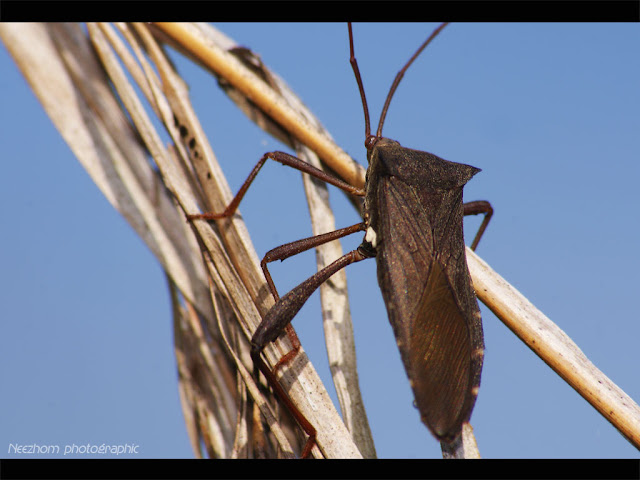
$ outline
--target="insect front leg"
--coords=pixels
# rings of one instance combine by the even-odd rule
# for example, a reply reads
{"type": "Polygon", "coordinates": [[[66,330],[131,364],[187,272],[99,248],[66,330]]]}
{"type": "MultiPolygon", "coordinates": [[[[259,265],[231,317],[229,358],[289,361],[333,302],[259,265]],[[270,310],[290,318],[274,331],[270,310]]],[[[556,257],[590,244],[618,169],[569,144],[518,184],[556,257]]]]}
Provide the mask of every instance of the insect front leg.
{"type": "Polygon", "coordinates": [[[268,158],[306,173],[335,186],[351,194],[362,196],[364,195],[364,190],[353,186],[323,171],[296,157],[280,151],[265,153],[252,170],[247,178],[233,199],[225,209],[224,211],[219,213],[209,212],[198,214],[188,214],[186,218],[190,221],[198,219],[211,220],[224,218],[232,216],[236,211],[240,203],[249,187],[268,158]]]}
{"type": "MultiPolygon", "coordinates": [[[[348,264],[366,258],[356,251],[351,252],[319,272],[308,280],[294,289],[303,298],[300,302],[291,301],[292,296],[287,295],[281,300],[265,264],[278,259],[283,260],[295,254],[365,228],[363,223],[337,231],[287,244],[268,252],[262,262],[262,268],[270,290],[277,302],[267,314],[254,334],[251,343],[251,353],[256,379],[260,370],[277,395],[309,437],[301,455],[303,458],[309,456],[316,439],[316,430],[293,403],[278,381],[276,375],[277,369],[296,355],[300,348],[300,341],[289,323],[306,300],[324,280],[348,264]],[[283,330],[286,330],[294,349],[283,357],[272,371],[261,357],[261,353],[267,343],[275,340],[283,330]]],[[[211,212],[187,215],[187,220],[212,220],[230,217],[235,213],[246,192],[268,158],[304,172],[339,188],[352,195],[364,196],[365,190],[353,186],[287,153],[276,151],[267,153],[260,159],[227,207],[220,213],[211,212]]]]}
{"type": "Polygon", "coordinates": [[[476,248],[493,214],[493,209],[491,205],[488,201],[474,201],[463,204],[463,213],[465,216],[470,215],[484,214],[485,216],[472,243],[470,248],[475,251],[476,248]]]}
{"type": "MultiPolygon", "coordinates": [[[[187,218],[189,222],[198,219],[211,220],[229,217],[235,213],[246,192],[267,159],[271,159],[304,172],[339,188],[353,195],[364,196],[365,190],[355,187],[327,173],[296,157],[281,151],[265,153],[252,170],[229,205],[220,213],[209,212],[198,214],[188,214],[187,218]]],[[[266,266],[270,262],[276,260],[282,260],[296,254],[314,247],[342,237],[365,228],[360,224],[326,234],[309,238],[286,244],[268,252],[261,263],[262,268],[270,291],[277,303],[279,296],[266,266]]],[[[294,348],[277,363],[276,369],[294,357],[300,348],[300,342],[293,328],[288,324],[284,327],[294,348]]]]}

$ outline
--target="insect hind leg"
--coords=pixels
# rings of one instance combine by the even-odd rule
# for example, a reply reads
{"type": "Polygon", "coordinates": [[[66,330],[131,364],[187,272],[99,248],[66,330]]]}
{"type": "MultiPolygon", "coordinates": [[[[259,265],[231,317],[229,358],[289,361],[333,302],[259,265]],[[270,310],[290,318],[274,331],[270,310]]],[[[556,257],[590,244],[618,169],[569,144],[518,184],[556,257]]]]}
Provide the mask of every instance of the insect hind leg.
{"type": "MultiPolygon", "coordinates": [[[[292,242],[275,248],[266,253],[261,263],[262,270],[273,298],[277,302],[280,298],[267,266],[268,263],[278,260],[282,261],[292,256],[315,247],[365,229],[365,223],[361,223],[334,231],[292,242]]],[[[273,370],[274,374],[283,366],[296,356],[301,346],[300,342],[295,331],[291,325],[287,323],[285,330],[293,348],[278,361],[273,370]]]]}
{"type": "Polygon", "coordinates": [[[474,252],[493,214],[493,209],[491,205],[488,201],[481,200],[479,201],[474,201],[463,204],[463,213],[465,216],[472,215],[484,214],[484,218],[470,247],[474,252]]]}

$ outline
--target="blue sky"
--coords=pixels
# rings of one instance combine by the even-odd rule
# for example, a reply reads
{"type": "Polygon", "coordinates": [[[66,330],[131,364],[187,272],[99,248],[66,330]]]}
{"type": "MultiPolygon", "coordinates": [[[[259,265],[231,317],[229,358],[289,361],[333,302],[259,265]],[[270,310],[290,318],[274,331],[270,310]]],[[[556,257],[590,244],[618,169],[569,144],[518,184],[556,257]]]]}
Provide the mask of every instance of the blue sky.
{"type": "MultiPolygon", "coordinates": [[[[407,72],[388,113],[383,134],[408,146],[483,169],[465,188],[465,200],[490,200],[496,212],[477,253],[567,333],[598,368],[635,400],[640,399],[640,321],[635,300],[640,292],[640,217],[636,209],[640,154],[640,63],[637,56],[640,34],[637,24],[450,24],[407,72]]],[[[0,404],[0,456],[7,457],[9,444],[139,444],[139,457],[193,457],[179,405],[168,292],[162,271],[141,240],[104,199],[52,125],[4,48],[0,48],[0,141],[4,153],[0,181],[0,213],[4,227],[0,242],[0,305],[0,377],[4,381],[0,404]]],[[[483,306],[486,352],[481,389],[471,422],[483,457],[640,457],[638,451],[483,306]]],[[[362,109],[348,59],[346,24],[221,24],[218,28],[255,52],[296,91],[344,149],[361,162],[365,162],[362,109]]],[[[357,263],[347,270],[361,384],[379,457],[439,457],[439,446],[419,420],[375,278],[375,261],[357,263]]],[[[264,152],[284,148],[247,121],[218,90],[215,80],[176,55],[178,67],[190,82],[193,102],[234,192],[264,152]]],[[[267,164],[240,206],[260,256],[275,246],[311,234],[298,172],[267,164]]],[[[356,51],[375,122],[394,74],[436,25],[355,24],[356,51]]],[[[331,390],[317,297],[311,299],[294,322],[307,353],[331,390]]],[[[274,266],[271,270],[281,293],[313,273],[314,258],[311,253],[274,266]]],[[[357,216],[339,192],[331,189],[338,227],[357,223],[357,216]]],[[[344,250],[355,248],[362,238],[358,235],[344,241],[344,250]]],[[[472,218],[464,225],[470,238],[479,222],[472,218]]]]}

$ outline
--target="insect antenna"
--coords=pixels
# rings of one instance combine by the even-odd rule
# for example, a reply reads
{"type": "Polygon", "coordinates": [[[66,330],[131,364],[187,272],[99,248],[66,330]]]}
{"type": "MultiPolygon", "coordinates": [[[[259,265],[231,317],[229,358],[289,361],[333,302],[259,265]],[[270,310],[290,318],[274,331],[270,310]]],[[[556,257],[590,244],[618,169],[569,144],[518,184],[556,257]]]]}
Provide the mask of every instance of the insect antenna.
{"type": "Polygon", "coordinates": [[[351,22],[348,22],[348,26],[350,49],[350,62],[356,78],[362,102],[365,120],[365,145],[367,145],[367,140],[371,135],[369,111],[362,80],[356,58],[354,52],[354,46],[352,28],[351,22]]]}
{"type": "MultiPolygon", "coordinates": [[[[445,22],[435,29],[427,39],[417,50],[401,70],[397,74],[387,96],[380,118],[376,136],[381,137],[384,122],[390,102],[405,72],[414,61],[426,47],[440,32],[449,22],[445,22]]],[[[359,84],[361,89],[361,95],[364,102],[364,93],[361,82],[359,79],[359,84]]],[[[368,113],[365,103],[365,118],[368,123],[368,113]]],[[[353,58],[353,45],[351,42],[352,62],[352,66],[355,61],[353,58]]],[[[367,122],[367,136],[369,136],[369,128],[367,122]]],[[[350,34],[350,40],[351,38],[351,28],[349,24],[350,34]]],[[[357,78],[359,78],[359,73],[356,73],[357,78]]]]}

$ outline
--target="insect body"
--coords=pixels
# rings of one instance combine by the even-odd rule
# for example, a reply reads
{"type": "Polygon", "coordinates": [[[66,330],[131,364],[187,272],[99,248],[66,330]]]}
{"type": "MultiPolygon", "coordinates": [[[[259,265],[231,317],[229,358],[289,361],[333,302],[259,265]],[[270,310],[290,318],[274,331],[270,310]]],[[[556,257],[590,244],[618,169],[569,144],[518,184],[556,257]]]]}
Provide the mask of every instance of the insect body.
{"type": "MultiPolygon", "coordinates": [[[[315,442],[316,431],[288,397],[261,356],[263,348],[280,335],[314,291],[334,273],[352,263],[376,256],[379,283],[393,329],[422,420],[443,445],[455,443],[459,439],[463,423],[469,420],[478,393],[484,348],[480,313],[467,268],[462,223],[463,215],[484,213],[485,218],[470,248],[475,248],[492,214],[490,203],[483,201],[462,204],[463,186],[480,170],[471,166],[447,161],[429,153],[403,147],[396,141],[382,137],[382,128],[390,100],[406,69],[446,24],[434,31],[397,75],[386,100],[376,135],[371,135],[368,110],[362,82],[354,54],[352,30],[349,24],[351,61],[362,99],[365,116],[365,144],[369,163],[364,190],[354,187],[284,152],[271,152],[264,155],[223,214],[201,214],[188,217],[211,219],[232,215],[249,185],[268,158],[301,170],[353,194],[364,196],[363,222],[340,230],[286,244],[268,252],[262,262],[263,271],[276,303],[266,314],[251,340],[251,354],[253,361],[309,436],[301,456],[308,456],[315,442]],[[280,298],[265,265],[269,262],[285,258],[358,231],[365,231],[365,237],[361,245],[324,268],[280,298]]],[[[277,364],[276,369],[295,354],[295,350],[277,364]]]]}
{"type": "Polygon", "coordinates": [[[482,365],[483,339],[480,313],[467,269],[462,226],[463,209],[462,196],[463,185],[479,170],[472,166],[449,162],[429,153],[404,148],[396,141],[372,136],[368,153],[369,166],[367,174],[365,212],[368,232],[376,232],[366,236],[361,248],[376,255],[378,279],[387,310],[422,420],[440,441],[453,441],[461,431],[462,423],[469,419],[476,397],[482,365]]]}

